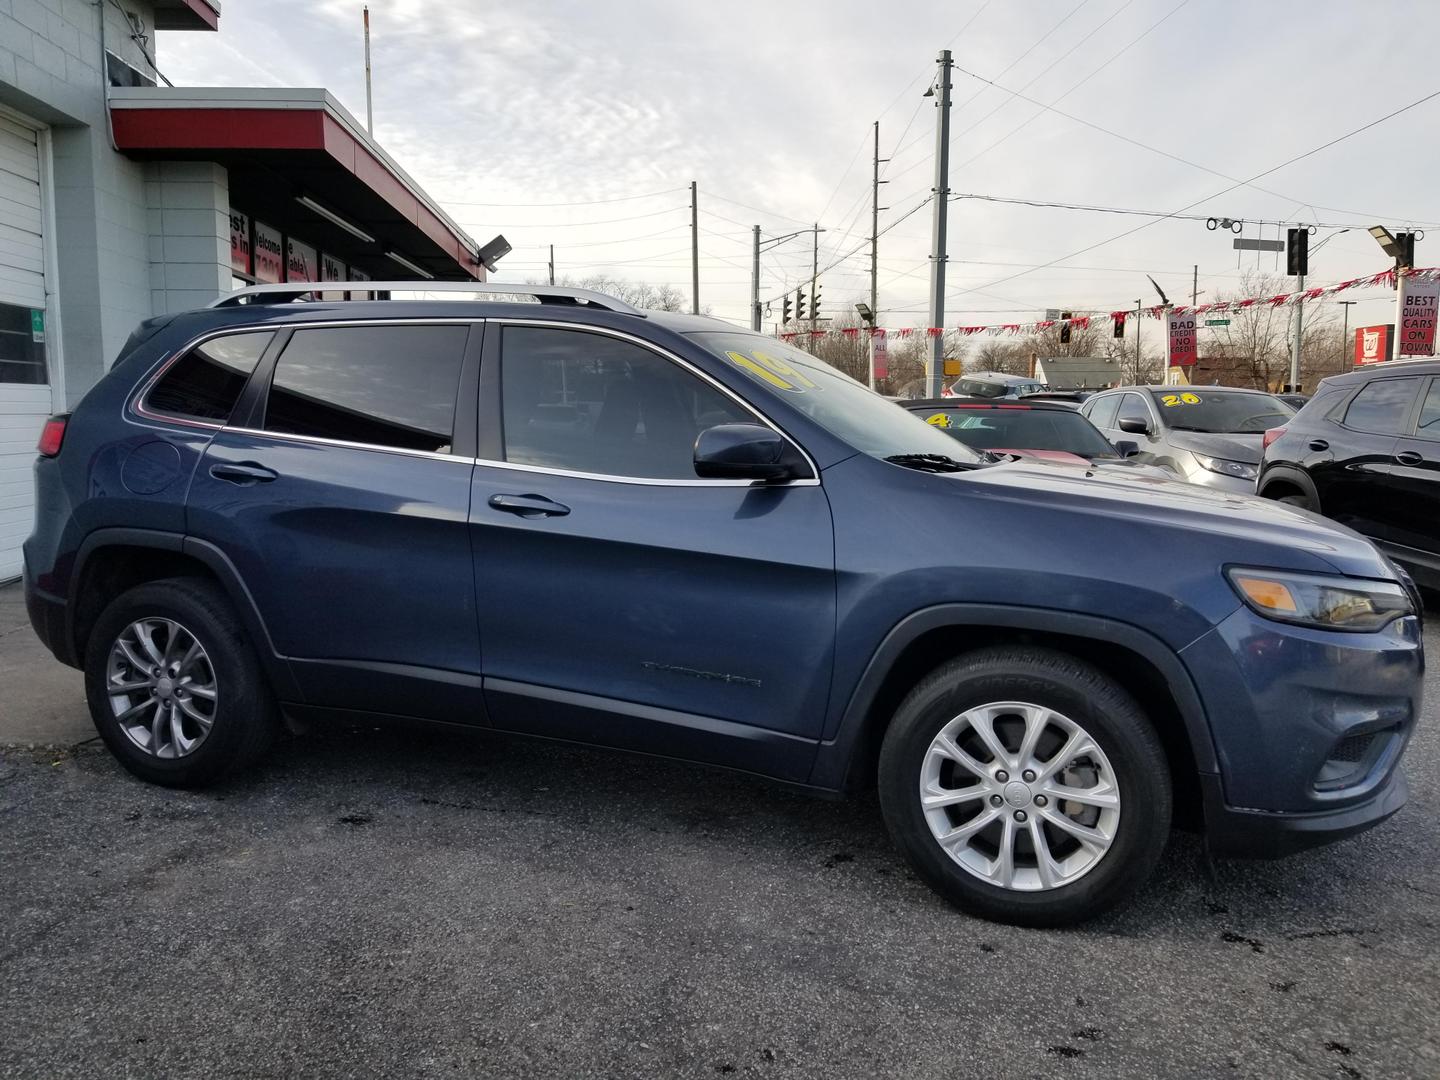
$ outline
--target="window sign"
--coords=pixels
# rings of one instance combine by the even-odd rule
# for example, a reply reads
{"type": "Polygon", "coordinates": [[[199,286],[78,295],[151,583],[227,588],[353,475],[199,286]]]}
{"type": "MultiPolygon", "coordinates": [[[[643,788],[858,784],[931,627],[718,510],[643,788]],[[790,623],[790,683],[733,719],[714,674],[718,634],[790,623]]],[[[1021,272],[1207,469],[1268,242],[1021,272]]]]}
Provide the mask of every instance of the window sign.
{"type": "Polygon", "coordinates": [[[253,274],[253,256],[250,232],[250,220],[248,216],[231,208],[230,213],[231,270],[234,274],[248,276],[253,274]]]}
{"type": "Polygon", "coordinates": [[[280,231],[256,220],[253,227],[254,245],[253,273],[258,282],[273,284],[283,282],[285,264],[283,240],[280,231]]]}
{"type": "Polygon", "coordinates": [[[346,277],[344,264],[332,255],[327,253],[320,256],[320,281],[343,281],[346,277]]]}
{"type": "Polygon", "coordinates": [[[312,282],[318,280],[317,250],[290,237],[286,246],[286,282],[312,282]]]}

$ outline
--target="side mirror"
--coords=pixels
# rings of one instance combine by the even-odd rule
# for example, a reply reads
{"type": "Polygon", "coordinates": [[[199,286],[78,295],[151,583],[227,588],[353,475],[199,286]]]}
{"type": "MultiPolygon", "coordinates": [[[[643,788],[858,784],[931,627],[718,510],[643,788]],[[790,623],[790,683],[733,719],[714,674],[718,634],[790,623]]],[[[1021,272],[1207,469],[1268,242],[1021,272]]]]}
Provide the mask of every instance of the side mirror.
{"type": "Polygon", "coordinates": [[[702,431],[696,440],[694,451],[694,466],[697,476],[704,478],[742,479],[762,481],[790,480],[800,473],[787,451],[787,445],[780,435],[768,427],[751,423],[731,423],[713,426],[702,431]]]}
{"type": "Polygon", "coordinates": [[[1133,456],[1138,455],[1140,451],[1138,443],[1130,440],[1116,440],[1114,445],[1118,453],[1123,457],[1127,458],[1133,456]]]}
{"type": "Polygon", "coordinates": [[[1131,417],[1132,418],[1121,418],[1118,422],[1117,426],[1120,430],[1128,433],[1146,435],[1152,434],[1149,423],[1145,420],[1131,417]]]}

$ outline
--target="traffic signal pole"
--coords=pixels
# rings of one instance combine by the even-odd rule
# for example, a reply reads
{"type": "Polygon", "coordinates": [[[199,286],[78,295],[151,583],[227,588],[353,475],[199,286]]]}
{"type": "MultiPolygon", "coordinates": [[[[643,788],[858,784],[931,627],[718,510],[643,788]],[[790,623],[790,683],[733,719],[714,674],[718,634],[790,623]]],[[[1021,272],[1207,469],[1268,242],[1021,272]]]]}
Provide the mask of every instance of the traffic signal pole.
{"type": "Polygon", "coordinates": [[[699,297],[698,233],[697,182],[692,180],[690,185],[692,218],[691,223],[692,241],[692,314],[700,314],[699,297]]]}
{"type": "Polygon", "coordinates": [[[761,307],[759,291],[760,274],[761,236],[760,226],[756,224],[753,228],[752,268],[751,329],[758,333],[761,329],[761,307]]]}
{"type": "MultiPolygon", "coordinates": [[[[935,160],[935,178],[932,196],[934,200],[931,265],[930,327],[935,328],[944,326],[944,309],[948,205],[950,190],[948,184],[950,100],[952,57],[950,49],[940,51],[938,62],[940,67],[938,79],[932,87],[932,94],[938,91],[935,160]]],[[[944,336],[942,331],[931,338],[932,348],[927,374],[927,395],[933,398],[942,395],[944,336]]]]}

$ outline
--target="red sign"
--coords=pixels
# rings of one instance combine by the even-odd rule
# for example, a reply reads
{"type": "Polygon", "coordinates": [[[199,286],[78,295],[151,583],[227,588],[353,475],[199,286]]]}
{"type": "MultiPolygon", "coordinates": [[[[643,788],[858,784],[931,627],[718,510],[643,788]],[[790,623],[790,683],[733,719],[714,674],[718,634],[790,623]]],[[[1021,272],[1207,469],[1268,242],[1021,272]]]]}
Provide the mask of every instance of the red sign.
{"type": "Polygon", "coordinates": [[[882,379],[888,377],[888,353],[885,329],[873,329],[871,336],[873,351],[873,367],[875,380],[882,379]]]}
{"type": "Polygon", "coordinates": [[[231,262],[232,272],[243,275],[251,275],[253,264],[250,231],[250,222],[248,216],[231,209],[230,214],[231,262]]]}
{"type": "Polygon", "coordinates": [[[1198,340],[1196,326],[1196,317],[1193,311],[1181,315],[1171,311],[1168,315],[1168,363],[1170,367],[1195,365],[1198,357],[1198,340]]]}
{"type": "Polygon", "coordinates": [[[282,234],[277,230],[256,220],[254,224],[254,275],[260,283],[280,283],[284,276],[284,256],[282,234]]]}
{"type": "Polygon", "coordinates": [[[1393,326],[1387,324],[1375,326],[1357,328],[1355,332],[1354,361],[1356,365],[1372,364],[1385,361],[1390,358],[1393,326]]]}
{"type": "Polygon", "coordinates": [[[1437,317],[1440,313],[1440,286],[1433,282],[1423,281],[1413,276],[1402,277],[1397,299],[1398,307],[1398,321],[1397,356],[1432,356],[1435,352],[1437,317]]]}

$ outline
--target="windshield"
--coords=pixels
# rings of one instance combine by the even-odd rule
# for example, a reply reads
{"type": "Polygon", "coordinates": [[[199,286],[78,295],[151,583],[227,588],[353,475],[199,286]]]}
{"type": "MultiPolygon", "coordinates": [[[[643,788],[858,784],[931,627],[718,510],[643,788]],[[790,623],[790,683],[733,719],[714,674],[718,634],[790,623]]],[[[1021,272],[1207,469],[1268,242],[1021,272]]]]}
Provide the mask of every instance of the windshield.
{"type": "Polygon", "coordinates": [[[700,332],[690,337],[746,374],[765,393],[782,400],[858,450],[879,458],[916,454],[944,455],[969,464],[980,464],[988,459],[956,442],[905,409],[889,401],[816,358],[777,339],[747,333],[700,332]]]}
{"type": "Polygon", "coordinates": [[[930,424],[971,447],[983,450],[1032,450],[1065,451],[1089,458],[1115,458],[1120,455],[1089,420],[1070,410],[1009,407],[995,408],[948,408],[913,410],[930,424]]]}
{"type": "Polygon", "coordinates": [[[1016,398],[1042,392],[1046,389],[1045,384],[1038,382],[1009,382],[979,378],[974,379],[964,378],[952,385],[951,391],[954,395],[987,398],[1011,397],[1016,398]]]}
{"type": "Polygon", "coordinates": [[[1209,433],[1258,434],[1284,423],[1296,411],[1278,398],[1268,394],[1217,390],[1196,389],[1188,391],[1152,391],[1152,397],[1166,427],[1171,429],[1209,433]]]}

